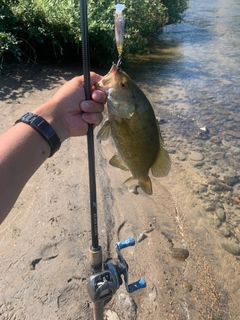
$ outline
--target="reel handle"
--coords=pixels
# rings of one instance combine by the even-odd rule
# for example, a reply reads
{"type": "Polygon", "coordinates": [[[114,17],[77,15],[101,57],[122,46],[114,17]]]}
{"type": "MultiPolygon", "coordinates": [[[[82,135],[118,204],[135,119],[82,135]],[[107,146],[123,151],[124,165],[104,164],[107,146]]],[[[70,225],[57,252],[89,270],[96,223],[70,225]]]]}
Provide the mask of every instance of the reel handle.
{"type": "Polygon", "coordinates": [[[119,250],[121,250],[130,246],[134,246],[135,245],[135,241],[133,237],[130,237],[125,240],[120,241],[116,243],[116,247],[117,246],[119,250]]]}
{"type": "Polygon", "coordinates": [[[144,278],[142,278],[137,281],[133,283],[128,285],[128,292],[131,293],[132,293],[138,290],[146,287],[146,282],[144,278]]]}

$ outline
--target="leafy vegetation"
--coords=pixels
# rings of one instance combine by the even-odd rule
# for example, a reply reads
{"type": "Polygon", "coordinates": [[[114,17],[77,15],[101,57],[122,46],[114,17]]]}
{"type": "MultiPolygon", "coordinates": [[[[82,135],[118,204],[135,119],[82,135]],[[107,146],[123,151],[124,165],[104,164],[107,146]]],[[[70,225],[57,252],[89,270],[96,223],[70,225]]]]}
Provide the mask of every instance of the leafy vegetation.
{"type": "MultiPolygon", "coordinates": [[[[79,8],[80,4],[79,0],[0,0],[0,60],[8,53],[10,53],[20,60],[36,60],[36,58],[48,60],[53,59],[59,60],[76,57],[81,53],[80,10],[79,8]]],[[[175,22],[180,19],[180,15],[187,7],[187,0],[123,0],[119,2],[124,3],[125,28],[124,53],[135,53],[143,51],[147,43],[148,38],[152,36],[163,24],[170,22],[175,22]]],[[[115,1],[111,0],[88,0],[88,18],[89,40],[91,54],[91,58],[99,63],[103,63],[116,57],[116,48],[114,40],[114,23],[115,1]]]]}

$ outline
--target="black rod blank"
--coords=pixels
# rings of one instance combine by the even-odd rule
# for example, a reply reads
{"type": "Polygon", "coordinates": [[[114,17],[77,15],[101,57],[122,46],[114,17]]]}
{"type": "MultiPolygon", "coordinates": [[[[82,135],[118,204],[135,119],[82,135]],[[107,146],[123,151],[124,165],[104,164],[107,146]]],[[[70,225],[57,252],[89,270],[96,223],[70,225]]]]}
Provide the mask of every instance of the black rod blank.
{"type": "MultiPolygon", "coordinates": [[[[98,235],[97,207],[96,192],[96,182],[95,165],[94,144],[93,125],[89,124],[88,132],[87,136],[88,152],[89,176],[90,194],[90,200],[91,222],[92,244],[92,250],[98,250],[99,246],[98,235]]],[[[91,100],[91,93],[90,70],[90,62],[89,45],[88,32],[87,9],[87,5],[86,0],[80,0],[81,22],[81,29],[82,49],[84,84],[86,100],[91,100]]]]}

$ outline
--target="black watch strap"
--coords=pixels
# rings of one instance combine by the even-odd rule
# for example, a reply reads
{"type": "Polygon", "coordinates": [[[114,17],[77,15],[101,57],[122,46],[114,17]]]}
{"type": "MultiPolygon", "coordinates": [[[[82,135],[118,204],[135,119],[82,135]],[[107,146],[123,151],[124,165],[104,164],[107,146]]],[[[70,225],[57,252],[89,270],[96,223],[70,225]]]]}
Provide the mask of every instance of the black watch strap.
{"type": "Polygon", "coordinates": [[[16,124],[20,122],[21,122],[25,123],[29,125],[39,133],[49,144],[51,148],[51,152],[49,157],[50,157],[60,148],[61,144],[61,142],[57,134],[52,126],[43,118],[42,117],[32,113],[29,112],[25,114],[14,123],[16,124]]]}

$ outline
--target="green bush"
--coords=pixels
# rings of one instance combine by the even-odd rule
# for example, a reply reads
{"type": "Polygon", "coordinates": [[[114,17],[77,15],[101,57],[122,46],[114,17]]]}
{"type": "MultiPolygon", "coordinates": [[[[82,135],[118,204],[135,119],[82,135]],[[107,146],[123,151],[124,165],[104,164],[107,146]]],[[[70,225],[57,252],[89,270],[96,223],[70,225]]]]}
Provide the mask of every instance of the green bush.
{"type": "MultiPolygon", "coordinates": [[[[80,11],[80,0],[0,0],[0,57],[7,52],[10,52],[19,58],[27,57],[34,60],[36,56],[46,59],[55,58],[60,59],[71,56],[78,56],[81,52],[80,11]]],[[[119,2],[124,3],[125,29],[124,53],[135,53],[143,51],[149,38],[165,23],[179,19],[179,16],[186,8],[188,0],[123,0],[119,2]]],[[[87,0],[88,12],[88,23],[91,58],[103,64],[107,61],[115,59],[117,54],[114,36],[114,23],[115,1],[111,0],[87,0]]]]}

